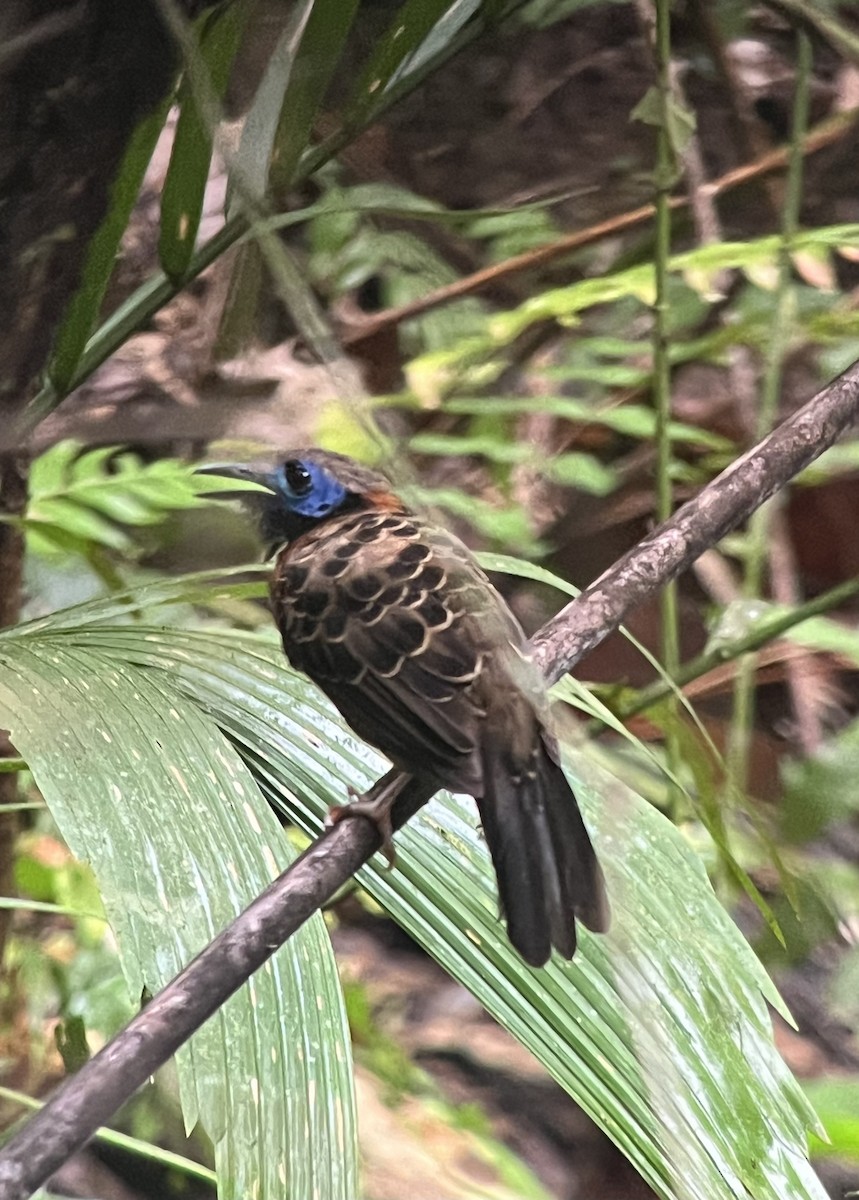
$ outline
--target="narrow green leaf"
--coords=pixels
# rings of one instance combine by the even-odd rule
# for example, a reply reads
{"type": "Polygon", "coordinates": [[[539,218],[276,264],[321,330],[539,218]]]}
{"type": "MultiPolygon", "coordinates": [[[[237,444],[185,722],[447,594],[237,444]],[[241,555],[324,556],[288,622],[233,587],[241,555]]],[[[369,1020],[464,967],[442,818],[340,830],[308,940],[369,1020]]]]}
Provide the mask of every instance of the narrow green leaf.
{"type": "Polygon", "coordinates": [[[219,323],[216,341],[215,355],[220,360],[236,359],[247,350],[259,325],[257,319],[260,291],[263,280],[263,258],[259,244],[254,240],[240,245],[237,249],[231,276],[229,290],[219,323]]]}
{"type": "Polygon", "coordinates": [[[61,529],[83,542],[90,542],[120,551],[129,549],[132,541],[121,529],[92,510],[77,503],[71,498],[56,496],[48,500],[33,504],[27,509],[26,522],[35,526],[43,525],[61,529]]]}
{"type": "Polygon", "coordinates": [[[26,523],[27,552],[49,559],[68,554],[85,557],[91,543],[87,540],[71,534],[66,528],[44,521],[26,523]]]}
{"type": "Polygon", "coordinates": [[[315,0],[304,26],[297,52],[285,86],[272,148],[269,181],[270,187],[277,198],[290,185],[302,154],[309,145],[313,121],[339,61],[358,5],[358,0],[315,0]]]}
{"type": "MultiPolygon", "coordinates": [[[[159,259],[165,274],[174,283],[183,282],[192,259],[202,211],[212,152],[213,134],[199,108],[190,75],[187,71],[179,88],[178,102],[180,111],[176,126],[170,160],[161,197],[161,216],[159,242],[159,259]]],[[[232,65],[249,13],[249,4],[244,0],[234,0],[207,18],[200,36],[200,70],[206,73],[213,98],[220,99],[226,90],[232,65]]]]}
{"type": "Polygon", "coordinates": [[[73,439],[67,439],[56,444],[34,459],[30,470],[29,481],[29,496],[33,498],[61,490],[64,486],[69,473],[81,450],[81,444],[73,439]]]}
{"type": "MultiPolygon", "coordinates": [[[[76,908],[51,902],[34,900],[23,898],[0,896],[0,909],[16,911],[26,911],[70,917],[85,917],[91,920],[105,920],[102,914],[86,912],[76,908]]],[[[8,810],[4,805],[4,813],[8,811],[19,811],[22,806],[16,806],[8,810]]]]}
{"type": "Polygon", "coordinates": [[[304,0],[295,9],[273,52],[245,122],[235,164],[238,176],[254,198],[261,199],[271,188],[277,192],[287,187],[302,154],[308,146],[313,119],[341,54],[357,5],[357,0],[304,0]]]}
{"type": "MultiPolygon", "coordinates": [[[[240,186],[238,197],[257,204],[273,194],[276,204],[281,200],[310,141],[313,120],[333,72],[355,12],[357,0],[306,0],[295,9],[275,48],[246,119],[234,165],[234,175],[240,186]]],[[[272,241],[270,231],[257,225],[249,231],[253,240],[241,246],[233,272],[233,282],[217,335],[217,352],[220,357],[232,357],[245,347],[254,325],[265,261],[272,270],[282,298],[310,342],[319,349],[325,344],[333,357],[335,349],[304,280],[300,277],[282,243],[272,241]]]]}
{"type": "Polygon", "coordinates": [[[171,98],[169,97],[138,125],[130,139],[117,175],[111,189],[110,202],[106,217],[90,241],[80,285],[67,309],[57,337],[48,370],[49,381],[61,396],[67,393],[88,339],[94,328],[114,265],[117,252],[145,173],[168,112],[171,98]]]}
{"type": "MultiPolygon", "coordinates": [[[[161,1166],[171,1169],[213,1185],[217,1185],[217,1175],[206,1167],[184,1156],[139,1139],[108,1128],[102,1128],[94,1136],[94,1141],[117,1148],[125,1152],[157,1163],[161,1166]]],[[[30,1111],[36,1111],[42,1107],[42,1102],[10,1088],[0,1086],[0,1099],[16,1104],[30,1111]]]]}
{"type": "Polygon", "coordinates": [[[108,473],[110,463],[118,469],[124,464],[130,463],[139,468],[139,459],[134,455],[120,452],[118,446],[110,445],[86,449],[79,443],[73,440],[59,443],[46,453],[50,454],[68,447],[73,451],[78,450],[77,454],[69,459],[67,449],[64,453],[67,468],[60,478],[56,479],[53,487],[40,489],[46,491],[59,491],[70,480],[75,483],[84,482],[94,479],[102,480],[108,473]]]}
{"type": "MultiPolygon", "coordinates": [[[[841,621],[821,616],[815,616],[804,621],[784,634],[790,640],[816,651],[838,655],[848,659],[854,665],[859,665],[859,633],[852,626],[846,625],[841,621]]],[[[780,612],[777,606],[767,607],[767,615],[775,616],[780,612]]]]}
{"type": "Polygon", "coordinates": [[[392,76],[385,92],[389,94],[402,87],[412,78],[418,77],[430,67],[433,61],[444,60],[469,23],[485,29],[503,21],[506,9],[512,10],[516,4],[516,0],[510,5],[507,0],[452,0],[435,22],[424,39],[403,63],[401,69],[392,76]]]}
{"type": "Polygon", "coordinates": [[[262,597],[267,593],[267,578],[270,573],[270,564],[244,564],[237,567],[205,571],[172,578],[161,578],[149,584],[132,586],[116,591],[109,596],[87,601],[16,626],[16,633],[29,635],[47,631],[56,633],[96,622],[120,621],[136,614],[167,605],[216,603],[223,599],[262,597]],[[233,582],[238,578],[245,580],[250,576],[251,582],[233,582]]]}
{"type": "Polygon", "coordinates": [[[345,107],[350,126],[362,125],[384,95],[391,81],[425,40],[432,29],[448,9],[463,6],[452,4],[451,0],[407,0],[398,9],[387,29],[381,36],[373,53],[361,73],[353,93],[345,107]]]}
{"type": "Polygon", "coordinates": [[[266,195],[272,151],[279,120],[301,37],[315,0],[301,0],[294,8],[272,53],[245,120],[235,160],[235,168],[244,185],[257,200],[266,195]]]}
{"type": "Polygon", "coordinates": [[[121,490],[122,485],[119,479],[104,481],[100,484],[83,485],[75,488],[74,499],[76,503],[95,510],[116,522],[132,525],[143,525],[155,523],[163,519],[163,513],[149,504],[144,504],[132,494],[131,490],[121,490]]]}
{"type": "Polygon", "coordinates": [[[479,455],[487,458],[491,461],[514,464],[537,461],[538,453],[534,447],[526,444],[513,442],[502,436],[500,430],[497,436],[490,434],[468,436],[437,433],[419,433],[410,438],[410,445],[416,453],[445,456],[449,455],[462,456],[479,455]]]}
{"type": "MultiPolygon", "coordinates": [[[[602,408],[588,402],[560,396],[519,397],[497,396],[465,397],[455,396],[445,400],[444,410],[450,413],[479,416],[499,416],[511,414],[548,413],[577,423],[605,427],[627,436],[640,438],[653,437],[655,433],[655,417],[652,409],[634,404],[602,408]]],[[[726,452],[733,449],[733,443],[728,439],[680,422],[672,422],[669,426],[669,435],[673,441],[697,444],[715,450],[726,452]]]]}

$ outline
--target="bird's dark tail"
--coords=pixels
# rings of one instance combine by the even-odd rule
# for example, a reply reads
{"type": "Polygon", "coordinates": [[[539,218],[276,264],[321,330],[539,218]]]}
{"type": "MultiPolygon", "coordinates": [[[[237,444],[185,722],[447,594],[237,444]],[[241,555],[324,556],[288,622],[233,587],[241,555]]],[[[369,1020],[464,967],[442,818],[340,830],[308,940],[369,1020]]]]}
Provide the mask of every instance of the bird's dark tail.
{"type": "Polygon", "coordinates": [[[553,947],[566,959],[572,958],[576,947],[575,917],[593,932],[605,932],[609,923],[609,911],[602,872],[573,793],[556,758],[556,747],[547,740],[540,743],[527,771],[511,771],[509,757],[502,752],[485,756],[483,767],[484,796],[477,802],[497,877],[500,900],[511,943],[529,964],[541,967],[548,959],[553,947]]]}

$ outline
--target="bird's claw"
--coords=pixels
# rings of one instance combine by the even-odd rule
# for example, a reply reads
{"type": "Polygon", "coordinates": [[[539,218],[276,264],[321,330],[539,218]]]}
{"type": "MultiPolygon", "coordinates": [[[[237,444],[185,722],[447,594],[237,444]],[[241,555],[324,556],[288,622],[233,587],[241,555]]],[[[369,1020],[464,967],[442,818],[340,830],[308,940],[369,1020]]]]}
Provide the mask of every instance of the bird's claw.
{"type": "Polygon", "coordinates": [[[370,800],[360,799],[362,794],[350,785],[347,790],[351,803],[330,806],[326,820],[326,825],[331,827],[343,820],[358,816],[362,816],[368,819],[375,825],[382,839],[382,843],[379,849],[386,859],[389,871],[396,865],[396,852],[393,841],[394,832],[391,817],[392,799],[386,795],[370,800]]]}

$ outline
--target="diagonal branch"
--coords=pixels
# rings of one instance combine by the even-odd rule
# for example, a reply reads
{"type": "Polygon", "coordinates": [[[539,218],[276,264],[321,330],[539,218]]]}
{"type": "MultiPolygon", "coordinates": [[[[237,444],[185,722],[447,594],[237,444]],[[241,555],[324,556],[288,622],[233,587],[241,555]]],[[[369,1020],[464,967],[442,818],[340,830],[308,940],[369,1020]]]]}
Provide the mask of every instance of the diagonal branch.
{"type": "MultiPolygon", "coordinates": [[[[357,344],[453,301],[477,294],[524,272],[552,265],[574,252],[641,226],[655,217],[655,206],[649,202],[634,209],[615,215],[588,227],[567,233],[552,241],[485,267],[401,305],[370,314],[343,320],[339,331],[342,342],[347,346],[357,344]]],[[[753,161],[732,169],[716,179],[703,184],[699,190],[701,198],[708,202],[736,188],[787,166],[792,148],[788,145],[769,150],[753,161]]],[[[849,109],[823,121],[801,138],[801,153],[810,155],[838,140],[856,122],[858,109],[849,109]]],[[[691,204],[689,195],[676,195],[669,198],[668,205],[674,212],[684,210],[691,204]]]]}
{"type": "Polygon", "coordinates": [[[628,613],[665,583],[689,567],[703,552],[717,543],[832,444],[859,416],[859,361],[825,387],[747,453],[736,460],[690,501],[627,553],[544,626],[533,638],[534,651],[549,681],[556,681],[619,626],[628,613]]]}
{"type": "MultiPolygon", "coordinates": [[[[0,1153],[0,1195],[5,1200],[25,1200],[125,1102],[250,976],[380,848],[380,835],[371,821],[353,819],[329,828],[308,850],[214,940],[105,1047],[61,1087],[39,1113],[28,1120],[0,1153]]],[[[759,444],[731,466],[550,621],[534,639],[534,649],[548,679],[557,679],[617,627],[629,611],[740,523],[836,440],[859,414],[859,363],[854,364],[759,444]]],[[[397,829],[430,798],[426,788],[413,784],[403,792],[392,813],[397,829]]],[[[391,772],[373,787],[370,797],[389,781],[391,772]]]]}

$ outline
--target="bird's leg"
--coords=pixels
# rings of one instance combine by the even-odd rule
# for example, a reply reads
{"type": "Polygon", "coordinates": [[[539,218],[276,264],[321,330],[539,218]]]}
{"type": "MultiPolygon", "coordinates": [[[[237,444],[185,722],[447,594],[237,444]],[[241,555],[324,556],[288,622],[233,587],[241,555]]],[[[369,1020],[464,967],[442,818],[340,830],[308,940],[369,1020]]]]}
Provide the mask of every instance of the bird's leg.
{"type": "Polygon", "coordinates": [[[352,803],[332,806],[329,810],[326,821],[329,826],[356,815],[366,817],[375,824],[382,838],[381,849],[387,860],[390,868],[394,866],[396,857],[393,841],[393,829],[391,817],[391,810],[402,790],[412,779],[412,775],[393,769],[377,782],[369,792],[362,796],[350,785],[348,790],[352,803]]]}

